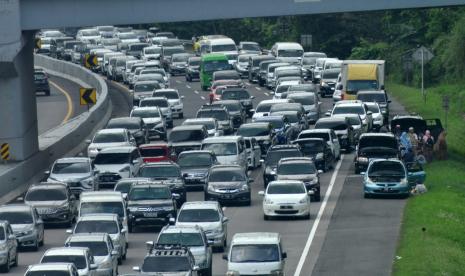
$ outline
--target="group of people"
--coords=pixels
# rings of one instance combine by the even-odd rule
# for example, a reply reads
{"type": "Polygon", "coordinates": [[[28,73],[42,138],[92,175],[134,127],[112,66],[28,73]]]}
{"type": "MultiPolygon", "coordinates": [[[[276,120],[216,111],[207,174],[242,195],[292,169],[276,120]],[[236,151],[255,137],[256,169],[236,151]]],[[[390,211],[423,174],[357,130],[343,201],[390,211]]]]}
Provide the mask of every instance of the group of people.
{"type": "Polygon", "coordinates": [[[445,139],[446,135],[445,131],[441,132],[438,137],[438,141],[436,141],[430,130],[426,130],[424,134],[420,134],[420,136],[416,133],[414,128],[410,127],[407,132],[402,132],[399,124],[398,126],[397,124],[395,133],[400,143],[402,148],[401,153],[404,162],[410,162],[419,161],[424,163],[433,161],[433,155],[435,155],[437,159],[442,160],[447,159],[447,147],[445,139]]]}

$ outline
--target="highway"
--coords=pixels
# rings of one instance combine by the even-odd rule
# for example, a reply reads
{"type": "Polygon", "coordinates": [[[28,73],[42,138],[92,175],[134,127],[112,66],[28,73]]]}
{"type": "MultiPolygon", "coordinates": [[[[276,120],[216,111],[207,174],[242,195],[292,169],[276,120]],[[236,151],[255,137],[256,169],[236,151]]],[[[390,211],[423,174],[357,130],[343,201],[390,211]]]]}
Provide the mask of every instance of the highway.
{"type": "MultiPolygon", "coordinates": [[[[252,206],[248,207],[227,206],[225,213],[229,217],[228,240],[237,232],[268,231],[281,233],[285,251],[289,254],[286,263],[286,275],[374,275],[390,275],[405,200],[391,199],[377,199],[371,200],[363,198],[361,177],[353,174],[353,152],[344,155],[334,170],[325,173],[321,176],[322,194],[322,201],[311,205],[312,211],[311,220],[279,220],[263,221],[262,200],[256,192],[263,190],[262,169],[257,169],[252,172],[252,206]]],[[[119,273],[130,273],[133,266],[140,265],[146,252],[145,241],[154,240],[159,229],[147,228],[134,233],[129,234],[130,245],[127,258],[119,268],[119,273]]],[[[186,83],[183,77],[172,77],[171,87],[177,88],[184,97],[184,110],[185,118],[192,118],[200,105],[207,101],[209,95],[201,90],[198,82],[186,83]]],[[[29,264],[37,263],[46,249],[62,245],[67,236],[64,228],[46,229],[45,245],[37,252],[21,252],[18,268],[12,268],[10,275],[22,275],[29,264]]],[[[110,96],[114,107],[112,117],[127,116],[132,105],[128,89],[123,85],[113,82],[108,82],[110,96]]],[[[249,84],[249,92],[255,96],[254,106],[262,100],[271,98],[268,90],[249,84]]],[[[213,275],[225,275],[227,262],[221,259],[222,253],[214,253],[213,275]]],[[[53,97],[62,102],[64,107],[59,113],[55,110],[55,124],[60,124],[66,113],[66,101],[56,91],[52,90],[53,97]]],[[[188,192],[188,201],[203,200],[203,192],[188,192]]],[[[393,100],[391,114],[404,113],[403,108],[393,100]]],[[[322,106],[322,112],[332,107],[332,99],[324,98],[322,106]]],[[[51,78],[57,84],[65,86],[66,80],[51,78]]],[[[47,97],[39,97],[40,104],[44,105],[47,97]]],[[[72,84],[68,83],[67,89],[73,90],[72,84]]],[[[181,121],[176,118],[175,125],[179,125],[181,121]]]]}
{"type": "Polygon", "coordinates": [[[87,107],[80,106],[79,99],[79,91],[80,85],[67,79],[49,75],[50,96],[44,96],[43,93],[37,93],[37,107],[38,125],[39,135],[63,123],[87,110],[87,107]]]}

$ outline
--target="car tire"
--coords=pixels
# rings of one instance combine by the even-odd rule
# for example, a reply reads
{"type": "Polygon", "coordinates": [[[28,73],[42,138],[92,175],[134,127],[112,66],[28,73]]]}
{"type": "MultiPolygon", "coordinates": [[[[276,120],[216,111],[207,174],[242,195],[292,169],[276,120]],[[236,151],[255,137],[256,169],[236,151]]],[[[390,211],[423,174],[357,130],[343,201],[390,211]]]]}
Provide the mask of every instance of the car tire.
{"type": "Polygon", "coordinates": [[[180,112],[179,117],[179,119],[182,119],[184,117],[182,112],[181,114],[180,112]]]}
{"type": "Polygon", "coordinates": [[[263,217],[265,221],[268,221],[270,218],[268,215],[264,214],[263,217]]]}
{"type": "Polygon", "coordinates": [[[15,260],[12,266],[15,267],[17,267],[19,263],[19,257],[18,250],[16,250],[15,260]]]}
{"type": "Polygon", "coordinates": [[[39,249],[39,241],[37,240],[35,244],[32,248],[32,251],[37,252],[39,249]]]}
{"type": "Polygon", "coordinates": [[[319,190],[318,193],[313,195],[312,199],[311,197],[312,201],[316,202],[320,202],[321,200],[321,193],[319,190]]]}
{"type": "Polygon", "coordinates": [[[360,174],[360,169],[357,167],[355,167],[354,173],[356,174],[360,174]]]}
{"type": "Polygon", "coordinates": [[[38,246],[40,246],[40,247],[44,245],[45,239],[45,235],[43,232],[42,236],[42,240],[38,242],[38,246]]]}
{"type": "Polygon", "coordinates": [[[369,199],[367,198],[371,198],[371,195],[367,193],[364,193],[364,198],[369,199]]]}
{"type": "Polygon", "coordinates": [[[132,228],[134,228],[132,224],[128,224],[128,231],[129,233],[133,233],[134,229],[132,228]]]}

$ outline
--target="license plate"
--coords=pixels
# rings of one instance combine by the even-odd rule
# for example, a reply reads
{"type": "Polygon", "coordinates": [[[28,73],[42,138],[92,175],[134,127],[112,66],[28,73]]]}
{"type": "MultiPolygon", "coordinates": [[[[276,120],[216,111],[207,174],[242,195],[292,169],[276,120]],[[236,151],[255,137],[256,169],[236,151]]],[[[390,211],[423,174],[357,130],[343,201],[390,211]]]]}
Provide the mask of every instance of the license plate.
{"type": "Polygon", "coordinates": [[[144,217],[148,217],[152,218],[157,217],[157,213],[155,212],[152,212],[148,213],[144,213],[144,217]]]}
{"type": "Polygon", "coordinates": [[[292,206],[280,206],[280,209],[292,209],[292,206]]]}
{"type": "Polygon", "coordinates": [[[232,197],[232,195],[223,195],[222,197],[226,199],[231,199],[232,197]]]}
{"type": "Polygon", "coordinates": [[[112,181],[113,177],[103,177],[103,181],[109,182],[112,181]]]}

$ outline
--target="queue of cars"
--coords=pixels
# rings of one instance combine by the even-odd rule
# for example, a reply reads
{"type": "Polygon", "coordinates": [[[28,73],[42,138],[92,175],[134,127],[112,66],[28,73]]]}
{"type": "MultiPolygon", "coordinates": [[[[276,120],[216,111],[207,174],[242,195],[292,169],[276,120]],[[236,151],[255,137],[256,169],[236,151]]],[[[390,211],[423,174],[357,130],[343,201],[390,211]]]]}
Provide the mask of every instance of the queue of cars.
{"type": "MultiPolygon", "coordinates": [[[[157,239],[147,242],[147,253],[140,265],[132,269],[143,275],[178,273],[182,275],[212,275],[212,254],[222,250],[228,267],[228,275],[283,275],[287,256],[279,233],[239,233],[228,239],[229,218],[225,216],[223,206],[230,204],[251,205],[253,180],[248,170],[262,167],[264,188],[257,193],[262,197],[263,220],[279,217],[311,219],[311,202],[322,201],[320,176],[335,167],[343,152],[355,152],[355,172],[363,174],[364,192],[366,197],[382,194],[407,194],[411,186],[425,178],[421,166],[406,164],[399,160],[400,147],[394,134],[378,132],[389,120],[389,101],[384,91],[360,91],[356,100],[340,100],[325,115],[321,108],[321,98],[335,93],[343,61],[326,57],[325,53],[307,52],[297,43],[276,42],[267,55],[256,42],[241,42],[238,47],[232,39],[219,35],[198,37],[194,45],[197,56],[186,51],[182,42],[169,32],[153,32],[108,26],[79,30],[77,37],[65,41],[81,41],[72,47],[56,48],[50,47],[50,54],[59,58],[71,55],[71,61],[80,63],[85,54],[95,54],[100,62],[93,70],[130,87],[134,106],[127,116],[113,119],[88,142],[87,157],[59,158],[46,173],[46,182],[31,186],[24,198],[24,204],[0,206],[0,234],[3,227],[8,250],[3,268],[8,269],[18,263],[17,246],[30,247],[35,250],[44,243],[44,223],[66,224],[70,235],[62,247],[48,249],[38,264],[30,266],[25,274],[31,276],[52,271],[63,271],[65,275],[118,275],[118,265],[126,260],[130,234],[148,226],[162,227],[157,239]],[[193,118],[184,119],[184,96],[170,86],[171,75],[185,75],[187,83],[199,80],[201,88],[212,90],[211,102],[200,107],[193,118]],[[255,105],[243,78],[272,89],[273,99],[264,100],[255,105]],[[186,201],[190,190],[203,190],[204,201],[186,201]],[[183,121],[175,126],[175,119],[183,121]]],[[[59,44],[62,36],[58,31],[43,31],[41,37],[59,44]]]]}

